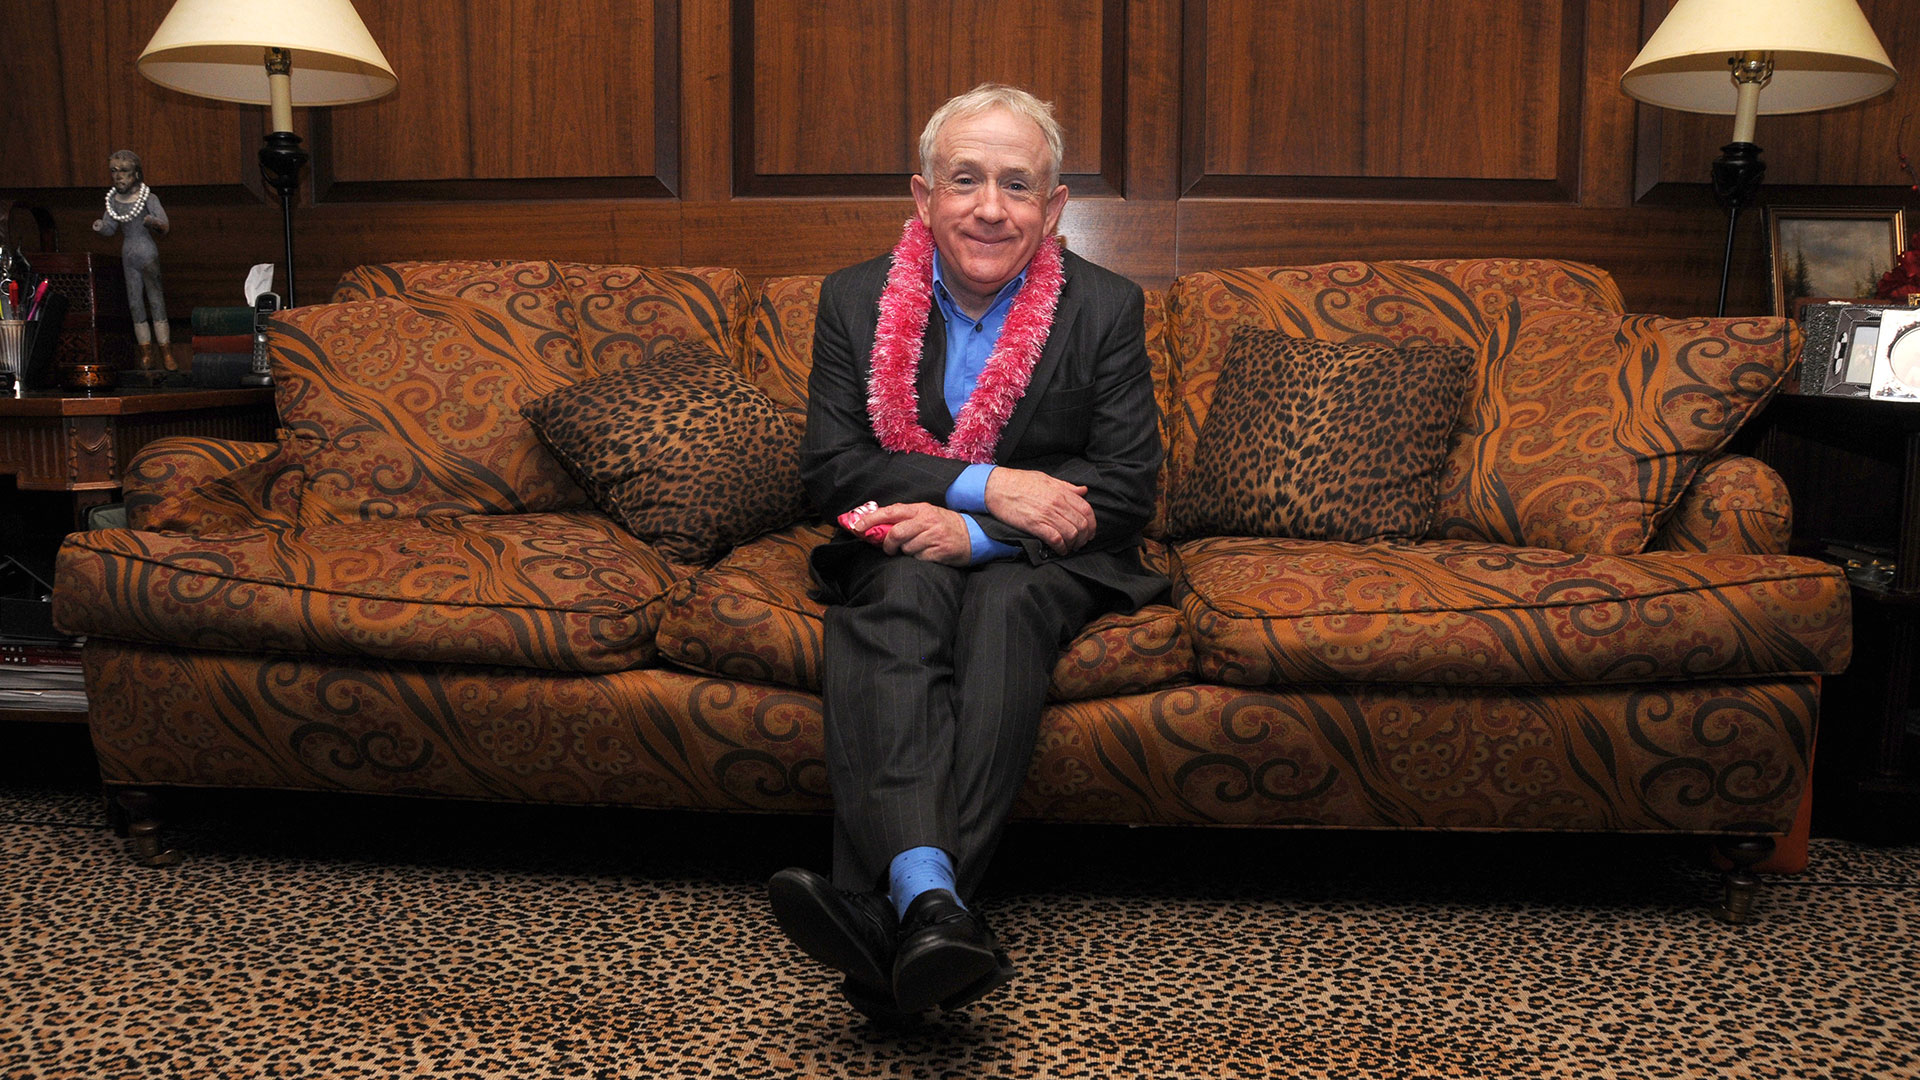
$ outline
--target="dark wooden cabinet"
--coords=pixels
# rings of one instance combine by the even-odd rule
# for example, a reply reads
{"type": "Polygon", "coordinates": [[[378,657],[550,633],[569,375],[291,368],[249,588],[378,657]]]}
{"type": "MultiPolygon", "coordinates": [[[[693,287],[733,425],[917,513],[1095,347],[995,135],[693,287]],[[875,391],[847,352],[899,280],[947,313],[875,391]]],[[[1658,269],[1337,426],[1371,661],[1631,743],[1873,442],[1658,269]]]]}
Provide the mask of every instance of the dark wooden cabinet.
{"type": "Polygon", "coordinates": [[[1920,719],[1915,682],[1920,659],[1920,404],[1782,394],[1772,402],[1757,424],[1753,451],[1782,474],[1794,502],[1793,551],[1848,564],[1853,586],[1855,649],[1849,670],[1825,680],[1814,779],[1814,826],[1816,833],[1882,840],[1909,840],[1920,836],[1920,719]]]}

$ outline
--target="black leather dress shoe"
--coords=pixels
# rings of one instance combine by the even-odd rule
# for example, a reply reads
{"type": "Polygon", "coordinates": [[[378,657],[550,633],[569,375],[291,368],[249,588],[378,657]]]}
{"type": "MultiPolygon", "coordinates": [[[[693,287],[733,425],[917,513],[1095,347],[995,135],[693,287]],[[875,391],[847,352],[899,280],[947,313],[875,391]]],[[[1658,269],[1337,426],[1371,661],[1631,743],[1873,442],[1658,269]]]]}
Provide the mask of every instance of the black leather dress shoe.
{"type": "Polygon", "coordinates": [[[801,868],[789,868],[776,873],[769,882],[769,898],[776,921],[784,933],[809,957],[848,976],[843,992],[860,1011],[877,1019],[899,1012],[892,999],[895,921],[892,905],[876,893],[849,893],[834,887],[823,875],[801,868]]]}
{"type": "Polygon", "coordinates": [[[892,985],[896,1008],[905,1013],[919,1013],[937,1004],[954,1003],[946,1007],[958,1008],[1012,978],[1012,967],[980,915],[960,906],[956,897],[948,890],[933,890],[916,897],[900,922],[892,971],[892,985]],[[996,978],[1005,963],[1005,976],[996,978]]]}
{"type": "Polygon", "coordinates": [[[1004,949],[995,948],[995,967],[977,980],[940,1002],[942,1009],[950,1012],[961,1009],[1008,982],[1016,975],[1016,969],[1004,949]]]}
{"type": "Polygon", "coordinates": [[[863,986],[848,978],[842,981],[840,990],[844,998],[858,1011],[880,1028],[903,1028],[917,1025],[922,1019],[921,1014],[901,1012],[896,1008],[891,987],[875,988],[863,986]]]}

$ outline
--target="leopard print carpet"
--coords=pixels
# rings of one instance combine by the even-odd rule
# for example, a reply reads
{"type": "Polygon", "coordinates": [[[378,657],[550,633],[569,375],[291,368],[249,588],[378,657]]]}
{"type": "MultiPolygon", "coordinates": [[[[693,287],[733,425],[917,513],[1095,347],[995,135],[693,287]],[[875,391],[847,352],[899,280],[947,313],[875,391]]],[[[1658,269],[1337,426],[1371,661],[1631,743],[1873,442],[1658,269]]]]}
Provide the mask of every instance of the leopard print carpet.
{"type": "Polygon", "coordinates": [[[1920,1077],[1920,850],[1816,841],[1811,870],[1763,890],[1763,924],[1730,930],[1704,914],[1713,881],[1692,845],[1670,839],[1307,833],[1016,826],[1002,848],[999,878],[982,904],[1022,968],[1014,983],[969,1009],[902,1032],[874,1028],[848,1009],[826,975],[783,942],[764,906],[764,876],[790,860],[821,865],[828,845],[824,821],[251,794],[176,799],[181,865],[164,871],[134,866],[87,790],[16,783],[0,790],[0,1069],[4,1078],[249,1078],[1062,1077],[1920,1077]]]}

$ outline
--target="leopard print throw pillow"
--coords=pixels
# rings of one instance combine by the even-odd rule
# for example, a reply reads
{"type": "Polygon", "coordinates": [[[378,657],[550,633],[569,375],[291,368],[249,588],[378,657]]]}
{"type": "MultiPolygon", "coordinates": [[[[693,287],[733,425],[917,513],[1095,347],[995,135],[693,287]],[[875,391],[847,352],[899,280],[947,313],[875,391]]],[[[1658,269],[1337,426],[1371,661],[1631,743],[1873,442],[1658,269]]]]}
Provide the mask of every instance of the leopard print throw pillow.
{"type": "Polygon", "coordinates": [[[1475,358],[1470,349],[1454,346],[1393,347],[1302,339],[1271,330],[1241,328],[1231,342],[1189,466],[1179,476],[1172,512],[1175,534],[1263,536],[1364,542],[1418,540],[1427,529],[1455,421],[1460,412],[1475,358]]]}
{"type": "Polygon", "coordinates": [[[728,367],[723,357],[704,345],[674,345],[635,367],[577,383],[523,406],[522,414],[603,511],[672,560],[686,564],[709,564],[738,544],[793,522],[804,515],[804,496],[798,470],[800,435],[765,394],[728,367]]]}

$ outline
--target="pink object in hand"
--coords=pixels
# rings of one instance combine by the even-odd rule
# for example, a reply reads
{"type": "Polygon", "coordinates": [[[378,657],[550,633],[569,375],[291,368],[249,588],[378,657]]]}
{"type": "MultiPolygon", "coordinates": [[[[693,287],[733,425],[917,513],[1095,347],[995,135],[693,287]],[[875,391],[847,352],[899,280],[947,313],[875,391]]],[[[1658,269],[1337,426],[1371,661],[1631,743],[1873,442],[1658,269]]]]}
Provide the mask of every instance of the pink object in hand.
{"type": "Polygon", "coordinates": [[[869,501],[837,517],[838,523],[850,532],[858,533],[869,543],[880,544],[891,528],[891,524],[880,524],[864,530],[860,529],[860,522],[864,516],[878,508],[877,502],[869,501]]]}

